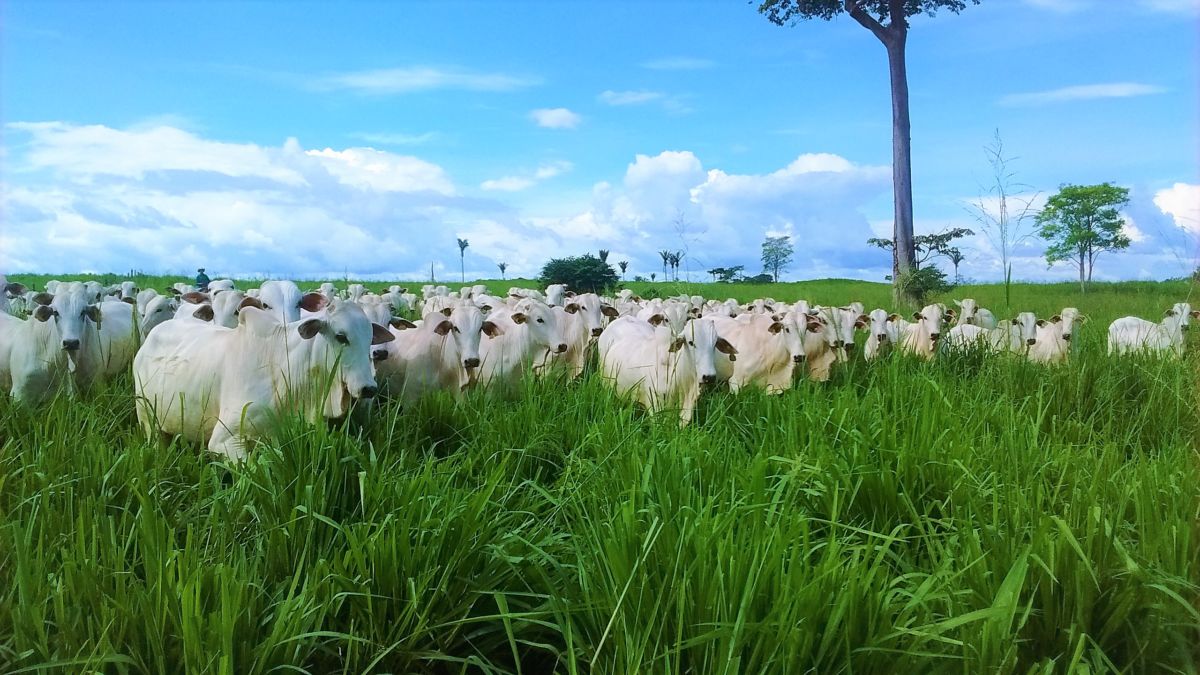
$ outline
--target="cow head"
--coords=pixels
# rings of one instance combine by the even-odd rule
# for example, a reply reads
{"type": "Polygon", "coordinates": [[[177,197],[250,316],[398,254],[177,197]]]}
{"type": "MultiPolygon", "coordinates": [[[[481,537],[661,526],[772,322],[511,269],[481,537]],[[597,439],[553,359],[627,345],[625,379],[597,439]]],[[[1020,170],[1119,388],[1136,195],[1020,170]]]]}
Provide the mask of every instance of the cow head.
{"type": "Polygon", "coordinates": [[[313,347],[317,362],[329,369],[332,382],[324,406],[324,415],[331,418],[340,417],[347,413],[352,399],[368,399],[376,396],[377,390],[372,359],[372,346],[392,341],[395,337],[384,327],[370,322],[361,308],[351,302],[336,302],[329,305],[324,314],[288,324],[288,330],[293,329],[305,340],[317,340],[313,347]]]}
{"type": "Polygon", "coordinates": [[[533,344],[539,348],[543,348],[555,353],[563,353],[568,349],[562,329],[554,314],[547,305],[535,300],[527,299],[517,303],[511,316],[514,323],[526,325],[533,344]]]}

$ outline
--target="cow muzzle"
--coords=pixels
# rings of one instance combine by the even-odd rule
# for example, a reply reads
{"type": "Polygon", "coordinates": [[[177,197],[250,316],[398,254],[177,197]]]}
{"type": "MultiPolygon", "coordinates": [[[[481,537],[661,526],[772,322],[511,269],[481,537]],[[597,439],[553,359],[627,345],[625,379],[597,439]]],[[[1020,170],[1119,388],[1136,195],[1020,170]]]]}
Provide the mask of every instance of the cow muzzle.
{"type": "Polygon", "coordinates": [[[463,361],[463,365],[466,369],[477,368],[480,364],[480,358],[468,358],[463,361]]]}
{"type": "Polygon", "coordinates": [[[1025,343],[1029,346],[1031,346],[1035,345],[1037,341],[1036,338],[1027,338],[1025,343]]]}
{"type": "Polygon", "coordinates": [[[848,354],[852,354],[855,349],[855,343],[844,343],[844,349],[848,354]]]}
{"type": "Polygon", "coordinates": [[[1072,336],[1070,333],[1066,333],[1062,335],[1063,339],[1068,342],[1071,341],[1072,336]]]}
{"type": "Polygon", "coordinates": [[[700,380],[702,385],[709,385],[714,384],[716,380],[716,376],[713,374],[707,374],[701,376],[700,380]]]}
{"type": "Polygon", "coordinates": [[[932,341],[936,341],[940,339],[941,336],[940,333],[932,333],[931,332],[930,337],[932,341]]]}
{"type": "Polygon", "coordinates": [[[834,342],[834,347],[839,349],[844,347],[845,345],[845,341],[839,339],[834,342]]]}
{"type": "Polygon", "coordinates": [[[371,355],[371,359],[376,362],[386,360],[388,356],[388,353],[386,349],[373,349],[371,355]]]}
{"type": "Polygon", "coordinates": [[[67,351],[78,351],[80,347],[80,341],[77,339],[73,339],[69,340],[62,340],[62,348],[67,351]]]}
{"type": "Polygon", "coordinates": [[[368,387],[363,387],[360,391],[358,398],[363,399],[370,399],[375,397],[378,392],[378,388],[375,386],[366,386],[368,387]]]}
{"type": "Polygon", "coordinates": [[[567,346],[565,343],[561,343],[556,347],[555,352],[558,353],[563,353],[567,351],[567,346]]]}
{"type": "Polygon", "coordinates": [[[886,333],[876,335],[876,339],[879,344],[883,344],[887,342],[888,337],[886,333]]]}
{"type": "Polygon", "coordinates": [[[594,337],[599,337],[602,333],[603,329],[601,328],[595,328],[591,329],[591,336],[594,337]]]}
{"type": "Polygon", "coordinates": [[[805,354],[796,354],[798,355],[793,355],[792,359],[794,363],[799,364],[805,361],[805,354]]]}

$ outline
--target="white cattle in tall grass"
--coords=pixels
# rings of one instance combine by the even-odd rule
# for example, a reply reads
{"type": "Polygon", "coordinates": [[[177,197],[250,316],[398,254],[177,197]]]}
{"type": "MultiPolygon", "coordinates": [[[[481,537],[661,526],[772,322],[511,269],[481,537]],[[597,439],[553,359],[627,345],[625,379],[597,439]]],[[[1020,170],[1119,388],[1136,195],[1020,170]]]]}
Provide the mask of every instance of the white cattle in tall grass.
{"type": "Polygon", "coordinates": [[[19,283],[7,281],[4,275],[0,275],[0,314],[12,313],[12,299],[21,297],[26,291],[25,286],[19,283]]]}
{"type": "Polygon", "coordinates": [[[940,302],[925,306],[921,311],[914,313],[913,317],[914,321],[904,333],[900,346],[902,352],[914,355],[923,359],[932,359],[936,354],[938,342],[945,327],[947,318],[954,319],[955,313],[951,310],[947,310],[940,302]]]}
{"type": "Polygon", "coordinates": [[[869,324],[869,335],[863,350],[865,359],[869,362],[880,357],[886,349],[899,345],[912,324],[898,314],[890,313],[883,309],[877,308],[868,314],[869,324]]]}
{"type": "Polygon", "coordinates": [[[998,323],[996,318],[990,310],[980,307],[974,299],[966,298],[959,300],[954,300],[954,304],[959,307],[960,312],[954,325],[972,325],[988,329],[997,327],[998,323]]]}
{"type": "Polygon", "coordinates": [[[757,314],[746,314],[736,318],[716,317],[711,318],[720,335],[734,347],[736,354],[717,355],[716,362],[719,379],[727,380],[731,391],[735,393],[745,387],[757,387],[775,395],[791,388],[795,369],[805,361],[804,339],[807,332],[818,332],[822,330],[822,323],[815,317],[788,312],[779,317],[757,314]]]}
{"type": "Polygon", "coordinates": [[[175,297],[156,295],[148,300],[143,309],[139,310],[139,327],[142,337],[147,336],[157,326],[173,318],[179,307],[179,302],[175,297]]]}
{"type": "Polygon", "coordinates": [[[449,316],[436,312],[427,314],[419,326],[403,320],[395,322],[390,330],[396,339],[385,345],[387,357],[376,363],[377,376],[389,395],[410,403],[430,392],[444,390],[458,396],[473,381],[476,370],[480,364],[479,348],[482,336],[492,339],[500,335],[500,330],[496,324],[484,318],[481,311],[473,305],[464,304],[455,308],[449,316]]]}
{"type": "Polygon", "coordinates": [[[1108,333],[1108,353],[1119,355],[1134,353],[1167,353],[1182,356],[1184,349],[1184,334],[1188,329],[1192,318],[1200,319],[1200,310],[1192,311],[1189,303],[1178,303],[1164,312],[1164,318],[1157,324],[1138,317],[1129,316],[1117,319],[1110,325],[1108,333]]]}
{"type": "Polygon", "coordinates": [[[67,358],[52,308],[46,305],[36,305],[29,317],[25,320],[0,311],[0,390],[7,392],[19,403],[35,405],[46,399],[67,382],[68,366],[67,358]]]}
{"type": "Polygon", "coordinates": [[[520,380],[524,372],[532,367],[539,368],[544,365],[550,352],[561,353],[567,351],[567,344],[554,314],[548,306],[537,300],[524,299],[509,307],[494,308],[487,318],[499,328],[496,338],[481,342],[478,378],[482,384],[512,384],[520,380]]]}
{"type": "Polygon", "coordinates": [[[717,376],[715,361],[717,352],[734,355],[738,352],[729,342],[718,336],[714,322],[708,319],[694,319],[687,322],[679,335],[675,335],[663,317],[655,324],[632,317],[621,317],[612,322],[601,335],[598,344],[601,373],[620,395],[631,395],[652,413],[668,408],[678,407],[681,427],[691,422],[702,384],[715,383],[717,376]]]}
{"type": "Polygon", "coordinates": [[[237,460],[245,456],[247,440],[264,434],[280,411],[298,411],[308,421],[345,416],[354,400],[373,398],[377,390],[371,360],[371,345],[394,339],[385,328],[370,323],[360,309],[351,303],[333,302],[320,315],[289,323],[280,322],[272,313],[250,306],[240,310],[238,327],[232,329],[193,322],[167,322],[154,330],[136,356],[133,366],[137,416],[145,432],[152,435],[155,430],[197,442],[206,442],[209,450],[237,460]]]}
{"type": "Polygon", "coordinates": [[[1023,354],[1036,342],[1038,321],[1032,312],[1021,312],[1014,320],[1001,322],[994,328],[987,328],[972,324],[958,323],[949,330],[946,341],[949,347],[960,348],[979,347],[990,351],[1023,354]]]}

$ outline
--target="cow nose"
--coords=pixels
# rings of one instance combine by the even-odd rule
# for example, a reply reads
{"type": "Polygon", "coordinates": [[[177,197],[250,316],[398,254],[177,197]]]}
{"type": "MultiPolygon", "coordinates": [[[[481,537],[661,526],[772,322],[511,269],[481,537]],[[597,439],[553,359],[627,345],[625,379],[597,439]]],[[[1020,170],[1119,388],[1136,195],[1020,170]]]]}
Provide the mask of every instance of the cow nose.
{"type": "Polygon", "coordinates": [[[480,358],[468,358],[463,361],[464,368],[477,368],[480,364],[480,358]]]}
{"type": "Polygon", "coordinates": [[[599,337],[601,334],[603,329],[601,328],[592,328],[591,333],[592,337],[599,337]]]}
{"type": "Polygon", "coordinates": [[[376,396],[378,391],[376,386],[368,386],[362,388],[360,392],[359,398],[364,399],[370,399],[376,396]]]}
{"type": "Polygon", "coordinates": [[[940,333],[933,333],[930,335],[931,339],[931,340],[935,341],[939,339],[940,337],[940,333]]]}
{"type": "Polygon", "coordinates": [[[847,353],[851,353],[854,351],[855,347],[855,343],[845,343],[844,348],[847,353]]]}
{"type": "Polygon", "coordinates": [[[387,359],[388,354],[386,349],[377,349],[372,351],[371,357],[373,361],[381,361],[387,359]]]}
{"type": "Polygon", "coordinates": [[[1029,346],[1036,344],[1036,338],[1027,338],[1025,343],[1029,346]]]}
{"type": "Polygon", "coordinates": [[[707,374],[702,376],[701,377],[701,383],[706,385],[715,383],[716,376],[712,374],[707,374]]]}
{"type": "Polygon", "coordinates": [[[63,349],[69,351],[77,351],[80,346],[80,341],[76,339],[72,339],[70,340],[63,340],[62,343],[63,349]]]}
{"type": "Polygon", "coordinates": [[[836,340],[834,344],[835,348],[843,348],[845,344],[845,340],[836,340]]]}
{"type": "Polygon", "coordinates": [[[793,356],[793,362],[797,364],[804,362],[805,358],[805,354],[798,354],[793,356]]]}
{"type": "Polygon", "coordinates": [[[568,350],[567,349],[567,345],[564,343],[560,343],[556,348],[556,353],[563,353],[568,350]]]}
{"type": "Polygon", "coordinates": [[[1071,339],[1071,335],[1070,333],[1066,333],[1062,336],[1065,341],[1070,341],[1071,339]]]}
{"type": "Polygon", "coordinates": [[[885,333],[881,333],[876,336],[877,338],[877,342],[882,343],[883,343],[887,341],[887,336],[885,333]]]}

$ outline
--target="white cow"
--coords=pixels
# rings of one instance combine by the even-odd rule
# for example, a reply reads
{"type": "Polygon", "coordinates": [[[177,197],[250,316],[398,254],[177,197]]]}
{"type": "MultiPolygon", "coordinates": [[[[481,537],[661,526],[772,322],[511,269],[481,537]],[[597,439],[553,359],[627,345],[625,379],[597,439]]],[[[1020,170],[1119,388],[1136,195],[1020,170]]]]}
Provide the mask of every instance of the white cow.
{"type": "Polygon", "coordinates": [[[954,300],[954,304],[960,308],[960,313],[954,325],[974,325],[983,328],[996,328],[998,325],[996,318],[990,310],[978,306],[977,302],[973,299],[965,297],[962,301],[954,300]]]}
{"type": "Polygon", "coordinates": [[[1002,321],[994,328],[987,328],[973,324],[958,323],[948,331],[946,341],[949,346],[957,348],[967,348],[978,346],[989,351],[1026,354],[1028,349],[1036,343],[1038,321],[1032,312],[1022,312],[1013,320],[1002,321]]]}
{"type": "Polygon", "coordinates": [[[820,307],[816,308],[835,336],[834,345],[838,361],[845,362],[853,355],[856,345],[855,333],[857,329],[866,328],[870,321],[869,317],[863,313],[862,303],[854,303],[841,307],[820,307]]]}
{"type": "Polygon", "coordinates": [[[173,318],[179,307],[179,301],[173,297],[154,295],[138,313],[140,317],[139,329],[143,339],[158,325],[173,318]]]}
{"type": "Polygon", "coordinates": [[[139,316],[145,316],[148,304],[155,298],[160,296],[159,292],[155,289],[149,288],[138,292],[135,299],[139,316]]]}
{"type": "Polygon", "coordinates": [[[913,317],[914,321],[905,332],[901,341],[900,346],[902,352],[912,354],[924,359],[932,359],[936,353],[939,340],[948,316],[952,320],[956,314],[952,310],[948,310],[940,303],[926,305],[921,311],[914,313],[913,317]]]}
{"type": "Polygon", "coordinates": [[[479,309],[470,304],[464,304],[452,310],[450,317],[438,312],[428,314],[419,326],[403,320],[397,320],[390,329],[396,340],[386,345],[387,357],[376,364],[378,378],[389,394],[405,402],[412,402],[431,391],[444,390],[458,396],[473,381],[476,370],[480,364],[479,346],[483,335],[490,340],[500,335],[500,328],[490,320],[485,320],[479,309]]]}
{"type": "Polygon", "coordinates": [[[0,275],[0,314],[5,314],[10,313],[13,309],[12,300],[20,297],[26,292],[26,288],[22,284],[7,281],[4,275],[0,275]]]}
{"type": "Polygon", "coordinates": [[[209,282],[207,291],[209,294],[214,296],[223,292],[236,290],[236,286],[233,280],[229,279],[217,279],[209,282]]]}
{"type": "Polygon", "coordinates": [[[717,382],[716,353],[738,354],[732,344],[718,336],[714,321],[707,319],[689,320],[677,337],[662,319],[655,325],[633,317],[621,317],[612,322],[601,335],[598,343],[601,372],[620,395],[632,395],[652,413],[670,407],[679,406],[681,427],[691,422],[702,385],[717,382]]]}
{"type": "Polygon", "coordinates": [[[824,327],[816,317],[789,312],[779,317],[757,314],[745,314],[736,318],[718,317],[711,318],[720,336],[725,338],[736,350],[736,354],[717,356],[716,363],[719,379],[728,381],[730,390],[735,393],[745,387],[758,387],[772,394],[782,393],[792,387],[794,371],[805,359],[804,338],[806,332],[819,332],[824,327]]]}
{"type": "Polygon", "coordinates": [[[260,288],[259,298],[264,309],[274,314],[282,321],[290,323],[301,319],[301,309],[309,312],[320,311],[316,308],[325,306],[328,301],[319,293],[302,294],[300,290],[294,282],[283,280],[272,280],[263,282],[260,288]]]}
{"type": "Polygon", "coordinates": [[[546,304],[552,307],[557,306],[564,306],[566,299],[567,286],[564,284],[551,284],[546,288],[545,295],[546,304]]]}
{"type": "Polygon", "coordinates": [[[334,301],[320,314],[292,323],[282,323],[271,313],[251,306],[241,309],[237,329],[186,322],[167,322],[153,331],[135,358],[133,367],[138,420],[149,435],[156,430],[206,444],[209,450],[237,460],[245,456],[247,440],[263,434],[281,410],[298,410],[308,421],[345,416],[354,399],[371,399],[377,391],[371,360],[371,346],[394,339],[385,328],[370,323],[356,305],[334,301]]]}
{"type": "Polygon", "coordinates": [[[68,362],[57,323],[54,319],[54,310],[46,305],[36,305],[28,319],[22,319],[0,311],[0,389],[9,393],[16,402],[35,405],[48,398],[66,383],[68,376],[68,362]]]}
{"type": "Polygon", "coordinates": [[[484,384],[494,383],[511,384],[519,381],[524,370],[531,366],[539,367],[544,365],[549,352],[565,352],[568,348],[554,314],[549,307],[537,300],[523,299],[513,306],[493,309],[487,318],[499,328],[497,337],[482,342],[480,346],[481,363],[478,375],[479,381],[484,384]]]}
{"type": "Polygon", "coordinates": [[[906,332],[911,325],[898,314],[888,312],[881,308],[877,308],[868,314],[869,324],[869,336],[864,347],[864,358],[869,361],[879,358],[889,346],[894,347],[900,344],[906,332]]]}
{"type": "Polygon", "coordinates": [[[1200,310],[1192,311],[1189,303],[1176,303],[1172,308],[1165,311],[1163,320],[1157,324],[1137,317],[1129,316],[1117,319],[1110,325],[1108,335],[1108,353],[1120,355],[1139,352],[1152,353],[1170,353],[1181,357],[1184,351],[1184,333],[1188,328],[1191,318],[1200,319],[1200,310]]]}
{"type": "Polygon", "coordinates": [[[1028,350],[1027,357],[1031,362],[1043,364],[1052,364],[1061,363],[1069,359],[1070,349],[1070,341],[1064,336],[1065,323],[1060,315],[1053,315],[1050,320],[1039,320],[1036,324],[1035,342],[1028,350]]]}

